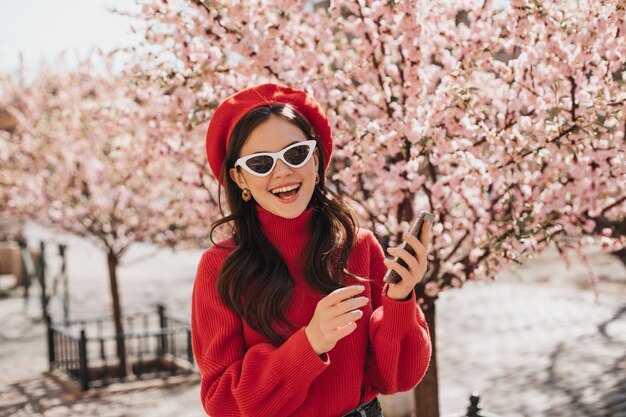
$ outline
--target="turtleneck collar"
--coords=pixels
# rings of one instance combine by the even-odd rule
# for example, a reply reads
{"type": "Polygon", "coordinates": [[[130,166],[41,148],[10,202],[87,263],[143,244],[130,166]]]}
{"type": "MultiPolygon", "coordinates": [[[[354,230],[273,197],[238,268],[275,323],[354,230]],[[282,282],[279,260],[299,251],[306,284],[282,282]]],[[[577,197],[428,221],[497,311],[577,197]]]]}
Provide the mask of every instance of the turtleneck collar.
{"type": "Polygon", "coordinates": [[[264,234],[274,246],[278,249],[282,256],[286,258],[298,255],[303,246],[307,243],[311,236],[309,225],[313,210],[310,206],[304,212],[297,217],[292,219],[284,218],[268,211],[257,204],[256,210],[261,227],[264,234]]]}

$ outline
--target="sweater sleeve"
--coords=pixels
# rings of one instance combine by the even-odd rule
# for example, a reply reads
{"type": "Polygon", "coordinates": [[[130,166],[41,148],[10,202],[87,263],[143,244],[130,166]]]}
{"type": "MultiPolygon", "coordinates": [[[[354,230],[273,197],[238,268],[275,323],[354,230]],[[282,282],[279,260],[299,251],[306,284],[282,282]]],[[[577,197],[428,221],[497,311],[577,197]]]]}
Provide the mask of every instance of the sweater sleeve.
{"type": "Polygon", "coordinates": [[[201,373],[201,398],[205,411],[212,416],[282,416],[291,414],[305,400],[310,384],[329,366],[329,360],[323,361],[313,350],[302,328],[297,331],[279,347],[266,343],[258,343],[247,349],[243,337],[243,323],[241,318],[223,304],[216,290],[216,282],[224,257],[215,254],[211,248],[204,253],[199,264],[193,290],[191,319],[193,351],[201,373]]]}
{"type": "Polygon", "coordinates": [[[374,390],[384,394],[390,394],[410,390],[420,382],[427,370],[430,360],[432,348],[429,331],[424,314],[415,301],[414,290],[407,301],[397,301],[390,298],[386,295],[388,285],[382,281],[387,269],[384,263],[384,251],[373,235],[369,232],[370,248],[370,277],[372,281],[372,301],[374,310],[370,320],[370,327],[369,331],[370,345],[366,366],[366,379],[374,390]]]}

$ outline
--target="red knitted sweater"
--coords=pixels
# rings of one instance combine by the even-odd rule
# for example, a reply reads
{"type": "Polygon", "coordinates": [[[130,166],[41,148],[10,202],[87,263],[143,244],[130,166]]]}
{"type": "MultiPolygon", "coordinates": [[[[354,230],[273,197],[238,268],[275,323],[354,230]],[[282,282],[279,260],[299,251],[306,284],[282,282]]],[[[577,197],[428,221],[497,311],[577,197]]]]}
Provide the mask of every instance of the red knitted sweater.
{"type": "MultiPolygon", "coordinates": [[[[386,284],[381,280],[386,271],[383,251],[371,232],[359,228],[356,241],[347,264],[347,270],[359,276],[370,278],[363,295],[368,296],[372,302],[363,308],[364,314],[357,322],[357,328],[352,334],[341,340],[323,358],[315,354],[303,330],[312,317],[317,303],[324,295],[313,292],[304,279],[301,265],[296,262],[298,253],[310,237],[309,223],[312,213],[310,208],[296,219],[284,219],[257,206],[257,213],[265,234],[285,260],[295,284],[292,301],[287,310],[287,319],[300,327],[281,345],[276,347],[252,329],[236,314],[222,303],[216,290],[216,281],[224,259],[233,250],[213,246],[204,252],[199,263],[192,298],[192,336],[194,353],[201,372],[201,400],[207,413],[212,416],[262,416],[337,417],[382,393],[387,394],[409,390],[420,381],[427,369],[431,354],[429,332],[423,313],[417,306],[412,293],[408,301],[395,301],[386,296],[386,284]]],[[[233,247],[233,240],[228,240],[218,245],[233,247]]]]}

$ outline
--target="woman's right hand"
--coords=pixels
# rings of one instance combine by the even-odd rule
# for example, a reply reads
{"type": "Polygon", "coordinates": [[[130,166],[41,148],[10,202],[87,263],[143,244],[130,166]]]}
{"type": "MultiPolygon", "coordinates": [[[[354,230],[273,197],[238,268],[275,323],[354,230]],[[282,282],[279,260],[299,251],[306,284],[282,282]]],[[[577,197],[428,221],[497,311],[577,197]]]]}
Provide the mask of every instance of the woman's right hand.
{"type": "Polygon", "coordinates": [[[305,329],[305,333],[316,354],[321,355],[333,349],[338,341],[352,333],[357,328],[356,321],[362,317],[363,313],[359,308],[365,306],[370,300],[366,297],[354,297],[364,291],[365,287],[360,285],[356,285],[337,289],[322,299],[318,302],[313,316],[310,322],[305,329]]]}

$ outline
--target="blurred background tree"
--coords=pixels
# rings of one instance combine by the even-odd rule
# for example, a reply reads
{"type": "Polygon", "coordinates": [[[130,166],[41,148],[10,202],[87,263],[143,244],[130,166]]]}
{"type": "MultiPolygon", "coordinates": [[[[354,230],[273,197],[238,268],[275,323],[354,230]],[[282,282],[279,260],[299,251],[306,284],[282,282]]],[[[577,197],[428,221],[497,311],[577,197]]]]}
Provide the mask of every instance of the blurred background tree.
{"type": "Polygon", "coordinates": [[[32,83],[9,77],[2,78],[0,107],[15,123],[0,134],[0,152],[3,205],[2,209],[16,219],[36,221],[41,224],[88,238],[106,253],[121,377],[130,371],[125,349],[122,305],[118,284],[117,271],[123,256],[133,242],[148,242],[169,247],[195,247],[205,243],[207,230],[205,217],[214,204],[209,193],[194,184],[191,190],[187,184],[190,176],[184,155],[177,153],[175,139],[163,137],[153,113],[163,100],[153,99],[148,91],[135,90],[130,74],[113,71],[115,53],[108,55],[93,55],[81,62],[77,69],[67,69],[60,57],[53,70],[43,66],[32,83]]]}

